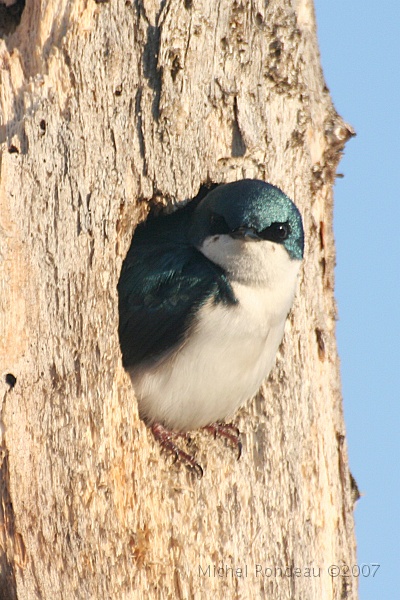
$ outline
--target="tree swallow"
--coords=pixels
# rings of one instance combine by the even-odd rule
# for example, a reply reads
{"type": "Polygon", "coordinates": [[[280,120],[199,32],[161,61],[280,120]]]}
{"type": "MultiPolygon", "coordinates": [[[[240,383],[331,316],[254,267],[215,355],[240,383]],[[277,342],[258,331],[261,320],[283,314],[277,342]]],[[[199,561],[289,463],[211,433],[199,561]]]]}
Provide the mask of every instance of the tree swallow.
{"type": "MultiPolygon", "coordinates": [[[[215,431],[224,427],[220,422],[233,415],[242,404],[256,393],[273,366],[277,350],[282,340],[286,318],[294,300],[297,278],[304,250],[304,235],[301,215],[296,206],[279,188],[259,180],[246,179],[216,187],[205,196],[194,200],[172,214],[151,218],[137,227],[118,282],[120,320],[119,334],[124,366],[131,376],[138,403],[140,416],[166,447],[183,456],[191,466],[198,466],[190,456],[175,447],[172,436],[207,426],[215,431]]],[[[234,438],[228,424],[222,435],[234,438]]]]}

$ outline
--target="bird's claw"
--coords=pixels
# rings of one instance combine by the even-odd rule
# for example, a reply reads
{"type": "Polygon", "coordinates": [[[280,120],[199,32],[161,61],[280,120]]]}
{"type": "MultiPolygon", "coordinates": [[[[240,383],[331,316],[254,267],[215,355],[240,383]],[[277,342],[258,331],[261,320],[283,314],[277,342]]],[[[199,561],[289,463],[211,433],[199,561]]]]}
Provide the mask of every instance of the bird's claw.
{"type": "Polygon", "coordinates": [[[163,450],[170,453],[174,456],[173,463],[181,462],[192,471],[196,474],[200,480],[203,476],[203,470],[200,464],[195,459],[193,456],[186,452],[176,445],[175,440],[178,437],[186,437],[186,435],[170,431],[159,423],[155,423],[151,426],[151,430],[155,438],[159,443],[163,450]]]}
{"type": "Polygon", "coordinates": [[[240,437],[240,432],[238,428],[234,425],[229,423],[222,423],[216,422],[211,424],[204,427],[205,430],[213,434],[215,438],[220,437],[225,439],[229,442],[231,446],[237,449],[237,460],[239,460],[241,456],[242,452],[242,443],[240,437]]]}

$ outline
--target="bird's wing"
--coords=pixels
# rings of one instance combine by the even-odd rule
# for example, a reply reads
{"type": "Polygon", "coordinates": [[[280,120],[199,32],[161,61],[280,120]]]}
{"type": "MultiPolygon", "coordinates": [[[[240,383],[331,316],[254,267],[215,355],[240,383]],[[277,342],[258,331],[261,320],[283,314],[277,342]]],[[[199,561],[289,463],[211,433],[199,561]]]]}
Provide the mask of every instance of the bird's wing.
{"type": "Polygon", "coordinates": [[[234,304],[236,300],[231,287],[224,274],[223,270],[203,256],[197,249],[179,240],[164,239],[160,232],[145,228],[134,235],[132,245],[125,260],[118,285],[119,299],[119,336],[125,367],[132,367],[148,359],[158,357],[181,342],[198,308],[211,298],[218,302],[234,304]]]}

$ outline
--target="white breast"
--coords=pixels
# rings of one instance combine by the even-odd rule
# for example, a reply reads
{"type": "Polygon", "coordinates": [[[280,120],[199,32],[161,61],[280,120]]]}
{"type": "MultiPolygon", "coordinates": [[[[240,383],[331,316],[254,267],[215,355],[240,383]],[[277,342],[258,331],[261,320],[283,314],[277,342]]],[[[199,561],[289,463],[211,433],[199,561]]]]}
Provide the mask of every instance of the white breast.
{"type": "Polygon", "coordinates": [[[276,352],[282,339],[286,316],[292,304],[299,265],[299,261],[290,261],[284,249],[278,248],[278,256],[285,261],[285,268],[278,278],[256,286],[240,283],[233,283],[233,290],[239,302],[235,305],[214,304],[211,300],[200,311],[194,327],[180,348],[154,366],[137,368],[130,372],[139,404],[140,415],[149,423],[160,422],[167,427],[181,431],[193,430],[213,422],[231,417],[242,404],[257,392],[263,380],[268,374],[274,363],[276,352]],[[281,250],[285,252],[285,257],[279,255],[281,250]]]}

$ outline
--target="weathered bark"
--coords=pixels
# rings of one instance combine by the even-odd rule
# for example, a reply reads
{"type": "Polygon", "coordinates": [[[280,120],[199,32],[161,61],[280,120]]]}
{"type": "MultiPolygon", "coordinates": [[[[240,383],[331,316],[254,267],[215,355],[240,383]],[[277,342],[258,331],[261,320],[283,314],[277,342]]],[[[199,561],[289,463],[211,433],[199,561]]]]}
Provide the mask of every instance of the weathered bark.
{"type": "Polygon", "coordinates": [[[356,581],[327,574],[329,564],[355,564],[353,515],[335,338],[334,249],[332,230],[332,186],[342,147],[351,132],[335,112],[321,72],[311,1],[167,0],[163,2],[113,0],[106,4],[87,0],[28,0],[18,27],[1,42],[2,161],[1,166],[1,362],[0,599],[164,598],[229,598],[324,599],[357,598],[356,581]],[[138,416],[134,392],[122,367],[117,332],[118,317],[116,283],[135,225],[155,203],[171,204],[195,196],[201,184],[234,180],[246,177],[262,178],[281,187],[302,210],[306,234],[306,255],[295,302],[275,368],[260,395],[241,410],[236,421],[243,433],[244,451],[240,460],[223,444],[197,432],[192,443],[206,472],[201,481],[164,457],[138,416]],[[224,577],[214,576],[214,567],[247,568],[247,577],[228,571],[224,577]],[[305,568],[320,569],[320,576],[306,577],[305,568]],[[273,569],[262,576],[256,566],[273,569]],[[288,577],[287,568],[302,569],[288,577]]]}

